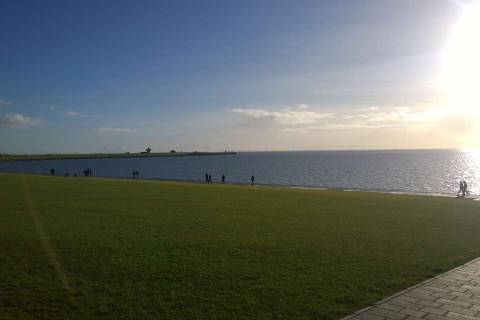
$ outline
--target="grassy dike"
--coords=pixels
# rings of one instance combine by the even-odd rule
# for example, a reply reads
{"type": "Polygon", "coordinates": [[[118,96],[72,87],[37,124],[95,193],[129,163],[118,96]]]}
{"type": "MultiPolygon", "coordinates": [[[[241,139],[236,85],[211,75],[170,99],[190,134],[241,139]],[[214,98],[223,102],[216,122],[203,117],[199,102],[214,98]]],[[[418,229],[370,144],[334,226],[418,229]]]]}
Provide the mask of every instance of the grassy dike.
{"type": "Polygon", "coordinates": [[[0,319],[335,319],[427,278],[447,270],[480,255],[480,202],[450,198],[241,186],[92,178],[70,178],[0,173],[0,319]]]}

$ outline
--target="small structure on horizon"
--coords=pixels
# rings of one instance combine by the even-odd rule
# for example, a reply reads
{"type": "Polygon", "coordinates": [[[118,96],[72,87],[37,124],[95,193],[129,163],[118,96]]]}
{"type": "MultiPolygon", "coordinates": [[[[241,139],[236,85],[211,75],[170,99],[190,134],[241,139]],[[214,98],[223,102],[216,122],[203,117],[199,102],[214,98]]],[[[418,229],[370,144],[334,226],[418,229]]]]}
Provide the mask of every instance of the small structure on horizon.
{"type": "Polygon", "coordinates": [[[153,150],[149,147],[147,147],[145,151],[141,152],[141,154],[147,154],[151,153],[151,150],[153,150]]]}

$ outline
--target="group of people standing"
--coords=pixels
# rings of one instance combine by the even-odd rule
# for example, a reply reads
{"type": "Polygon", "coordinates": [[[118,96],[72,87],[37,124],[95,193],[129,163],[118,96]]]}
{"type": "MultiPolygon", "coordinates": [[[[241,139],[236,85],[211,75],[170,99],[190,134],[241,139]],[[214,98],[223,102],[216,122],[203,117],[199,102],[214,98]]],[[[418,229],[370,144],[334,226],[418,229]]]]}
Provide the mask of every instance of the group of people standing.
{"type": "MultiPolygon", "coordinates": [[[[209,183],[209,184],[213,183],[212,176],[212,174],[206,173],[205,174],[205,183],[209,183]]],[[[83,170],[83,174],[85,177],[92,176],[93,174],[92,170],[89,168],[87,168],[83,170]]],[[[133,170],[132,173],[132,178],[135,179],[139,179],[139,171],[137,170],[133,170]]],[[[221,183],[224,184],[226,183],[226,178],[225,174],[222,174],[221,179],[221,183]]],[[[251,185],[254,186],[255,181],[255,177],[253,174],[250,179],[251,185]]],[[[50,171],[50,175],[53,176],[55,175],[55,169],[51,167],[50,171]]],[[[465,195],[466,189],[466,182],[462,180],[461,185],[461,189],[462,191],[463,182],[465,185],[465,192],[462,194],[465,195]]],[[[65,172],[65,176],[69,176],[69,172],[65,172]]],[[[77,175],[75,172],[74,176],[76,177],[77,175]]]]}
{"type": "MultiPolygon", "coordinates": [[[[83,170],[83,174],[85,177],[94,175],[93,174],[92,171],[90,168],[87,168],[83,170]]],[[[50,174],[51,176],[55,176],[55,169],[53,168],[50,169],[50,174]]],[[[69,172],[67,170],[64,174],[65,178],[66,177],[70,176],[69,172]]],[[[77,177],[77,173],[75,172],[73,176],[76,177],[77,177]]]]}
{"type": "MultiPolygon", "coordinates": [[[[207,172],[206,174],[205,172],[205,183],[209,183],[207,184],[213,183],[212,176],[212,175],[207,172]]],[[[221,179],[221,183],[224,184],[225,184],[226,180],[226,176],[223,174],[222,173],[221,179]]],[[[251,184],[253,187],[255,179],[254,175],[252,175],[250,181],[251,179],[251,184]]]]}
{"type": "Polygon", "coordinates": [[[470,194],[468,190],[468,186],[466,181],[460,181],[460,186],[459,190],[457,194],[457,197],[460,196],[460,192],[462,195],[462,197],[466,197],[464,196],[470,194]]]}
{"type": "Polygon", "coordinates": [[[205,173],[205,183],[212,183],[212,175],[208,173],[205,173]]]}

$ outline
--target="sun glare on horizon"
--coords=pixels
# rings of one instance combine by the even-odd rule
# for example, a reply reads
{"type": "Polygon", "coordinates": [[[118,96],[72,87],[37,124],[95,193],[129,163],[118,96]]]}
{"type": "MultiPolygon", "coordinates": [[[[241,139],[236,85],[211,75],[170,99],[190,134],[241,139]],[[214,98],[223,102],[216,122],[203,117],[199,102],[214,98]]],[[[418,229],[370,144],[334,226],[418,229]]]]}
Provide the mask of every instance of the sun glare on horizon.
{"type": "Polygon", "coordinates": [[[480,37],[480,1],[476,1],[474,4],[461,6],[464,11],[462,16],[458,22],[454,25],[448,41],[444,56],[444,63],[442,73],[442,82],[444,90],[447,96],[447,104],[451,114],[461,117],[467,117],[471,120],[472,126],[469,130],[469,134],[465,136],[464,142],[464,146],[469,148],[480,149],[480,37]]]}
{"type": "Polygon", "coordinates": [[[480,29],[480,1],[474,4],[464,8],[465,12],[459,21],[453,28],[445,53],[445,60],[443,74],[443,81],[448,97],[449,106],[459,113],[474,116],[480,116],[480,29]]]}

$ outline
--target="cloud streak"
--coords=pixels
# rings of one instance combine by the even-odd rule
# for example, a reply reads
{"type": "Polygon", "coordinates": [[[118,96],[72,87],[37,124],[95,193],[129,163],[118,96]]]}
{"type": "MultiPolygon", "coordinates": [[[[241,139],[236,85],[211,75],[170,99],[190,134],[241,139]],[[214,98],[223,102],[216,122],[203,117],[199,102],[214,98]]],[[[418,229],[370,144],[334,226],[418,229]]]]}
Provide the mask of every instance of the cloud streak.
{"type": "Polygon", "coordinates": [[[97,129],[101,132],[105,132],[120,133],[131,133],[136,131],[133,129],[128,128],[110,127],[101,127],[97,129]]]}
{"type": "Polygon", "coordinates": [[[310,111],[306,105],[302,105],[292,108],[286,108],[279,111],[270,111],[265,109],[255,108],[235,108],[230,110],[233,112],[250,118],[263,119],[270,119],[279,124],[284,125],[299,125],[312,124],[324,119],[332,118],[334,114],[332,113],[322,113],[314,111],[310,111]]]}
{"type": "Polygon", "coordinates": [[[72,109],[66,110],[65,109],[60,107],[60,108],[54,105],[50,105],[49,108],[51,110],[56,112],[61,115],[74,118],[102,118],[99,116],[95,115],[91,115],[80,112],[72,109]]]}
{"type": "Polygon", "coordinates": [[[10,101],[7,101],[7,100],[0,99],[0,107],[4,107],[14,104],[10,101]]]}
{"type": "Polygon", "coordinates": [[[22,115],[17,113],[18,114],[8,114],[0,118],[0,127],[19,128],[21,128],[37,126],[44,124],[43,120],[39,118],[34,118],[22,115]]]}
{"type": "Polygon", "coordinates": [[[285,108],[278,111],[274,111],[263,108],[237,108],[229,110],[248,119],[268,121],[276,125],[281,129],[288,132],[301,132],[325,130],[377,129],[388,129],[411,128],[421,125],[423,126],[437,123],[452,116],[452,110],[444,108],[418,108],[402,107],[386,108],[372,107],[352,109],[347,111],[327,112],[319,112],[312,109],[305,105],[292,108],[285,108]]]}
{"type": "Polygon", "coordinates": [[[66,110],[68,111],[64,111],[63,114],[69,117],[86,118],[101,118],[98,116],[93,115],[89,115],[73,110],[66,110]]]}

